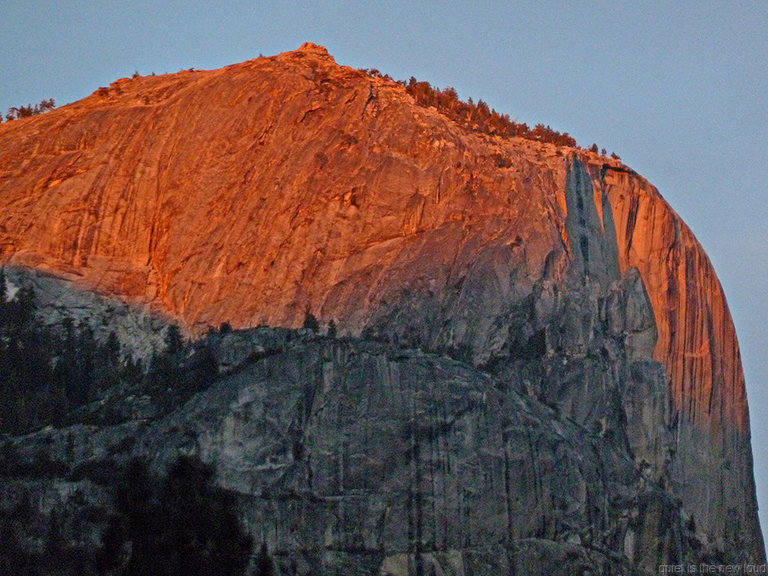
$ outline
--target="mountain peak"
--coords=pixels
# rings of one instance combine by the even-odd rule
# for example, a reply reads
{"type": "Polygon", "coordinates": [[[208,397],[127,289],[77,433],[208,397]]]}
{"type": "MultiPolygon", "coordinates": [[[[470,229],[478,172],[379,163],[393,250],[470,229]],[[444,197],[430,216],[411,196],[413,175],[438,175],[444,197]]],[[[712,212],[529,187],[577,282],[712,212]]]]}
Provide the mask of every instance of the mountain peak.
{"type": "Polygon", "coordinates": [[[297,52],[304,52],[317,54],[325,56],[332,58],[328,51],[324,46],[320,45],[310,42],[304,42],[297,50],[297,52]]]}
{"type": "Polygon", "coordinates": [[[499,373],[559,409],[589,430],[604,430],[618,401],[593,395],[607,386],[597,375],[610,373],[650,392],[655,404],[644,413],[647,398],[623,406],[639,423],[658,418],[632,442],[632,457],[647,464],[685,504],[712,542],[747,542],[757,558],[763,551],[756,517],[747,407],[737,341],[725,298],[708,259],[688,228],[645,179],[612,161],[572,147],[474,132],[408,96],[402,85],[336,64],[325,48],[307,42],[296,51],[215,70],[120,80],[79,102],[22,122],[0,126],[0,257],[5,264],[39,269],[74,281],[78,286],[169,314],[197,334],[226,322],[237,329],[265,325],[299,328],[310,313],[325,327],[332,321],[342,334],[385,340],[399,346],[440,352],[499,373]],[[721,469],[727,461],[730,472],[703,479],[693,471],[721,469]],[[540,381],[523,376],[520,361],[531,362],[540,381]],[[665,439],[673,428],[679,443],[673,447],[665,439]],[[579,374],[557,367],[581,366],[579,374]]]}

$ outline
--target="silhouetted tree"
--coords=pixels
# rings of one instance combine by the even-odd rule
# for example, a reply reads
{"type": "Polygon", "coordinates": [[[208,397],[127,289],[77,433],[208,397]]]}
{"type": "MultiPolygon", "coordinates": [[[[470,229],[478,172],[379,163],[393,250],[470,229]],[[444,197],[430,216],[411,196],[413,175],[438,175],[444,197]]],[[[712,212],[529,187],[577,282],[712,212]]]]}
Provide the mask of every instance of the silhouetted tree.
{"type": "Polygon", "coordinates": [[[62,533],[62,526],[60,516],[56,509],[53,509],[48,519],[48,525],[44,544],[45,558],[50,570],[54,570],[62,565],[65,560],[64,555],[64,539],[62,533]]]}
{"type": "Polygon", "coordinates": [[[303,329],[308,329],[316,333],[319,331],[320,327],[319,323],[316,317],[310,312],[307,307],[303,324],[303,329]]]}
{"type": "MultiPolygon", "coordinates": [[[[8,295],[7,287],[7,283],[4,269],[0,267],[0,308],[6,303],[8,295]]],[[[2,318],[2,315],[0,315],[0,318],[2,318]]]]}
{"type": "Polygon", "coordinates": [[[146,380],[148,391],[152,397],[168,404],[172,402],[172,395],[175,391],[179,391],[183,386],[184,371],[181,365],[185,346],[179,327],[173,323],[167,329],[164,340],[165,349],[153,355],[148,371],[146,380]]]}
{"type": "Polygon", "coordinates": [[[170,355],[176,354],[182,351],[184,347],[184,340],[181,334],[180,328],[175,324],[171,324],[167,329],[165,337],[165,345],[166,347],[165,352],[170,355]]]}
{"type": "Polygon", "coordinates": [[[27,552],[22,543],[25,533],[25,528],[30,524],[32,517],[32,507],[28,493],[23,493],[17,503],[9,508],[0,508],[0,574],[33,574],[38,573],[35,564],[35,559],[27,552]]]}
{"type": "MultiPolygon", "coordinates": [[[[185,342],[178,327],[171,327],[166,336],[166,350],[156,354],[146,375],[141,362],[122,352],[119,340],[113,331],[104,341],[99,341],[91,326],[84,321],[78,325],[71,317],[65,317],[58,327],[49,327],[39,318],[35,293],[31,287],[23,286],[9,299],[4,272],[0,267],[0,395],[3,405],[0,415],[0,433],[26,433],[50,424],[56,426],[68,423],[77,410],[99,398],[100,391],[117,386],[127,390],[140,386],[142,395],[148,393],[160,402],[161,408],[168,409],[208,386],[218,377],[218,366],[210,345],[205,341],[193,345],[185,342]]],[[[88,409],[81,417],[121,421],[122,413],[107,407],[88,409]]]]}
{"type": "Polygon", "coordinates": [[[215,473],[214,468],[193,457],[181,456],[169,466],[165,479],[157,479],[150,474],[146,462],[137,459],[131,462],[114,496],[118,514],[112,518],[102,537],[101,567],[108,570],[118,568],[127,576],[152,575],[165,576],[233,576],[243,574],[248,564],[252,547],[252,539],[242,527],[236,514],[236,504],[232,495],[216,487],[214,483],[215,473]]]}
{"type": "Polygon", "coordinates": [[[268,551],[268,548],[266,542],[262,542],[258,553],[255,560],[255,576],[275,576],[275,569],[273,560],[268,551]]]}
{"type": "Polygon", "coordinates": [[[454,88],[448,87],[441,91],[433,87],[427,82],[419,81],[412,76],[408,82],[399,82],[420,106],[433,106],[441,113],[457,123],[465,127],[475,131],[507,137],[518,137],[550,143],[560,146],[578,147],[576,141],[566,133],[561,133],[539,123],[532,131],[526,123],[518,123],[511,120],[508,115],[499,113],[482,100],[475,103],[469,97],[465,103],[460,100],[454,88]]]}
{"type": "Polygon", "coordinates": [[[111,331],[106,341],[98,347],[97,355],[100,360],[94,368],[95,372],[95,378],[100,389],[106,389],[121,382],[122,370],[122,365],[121,348],[120,343],[114,331],[111,331]]]}
{"type": "Polygon", "coordinates": [[[55,108],[55,103],[53,98],[41,100],[41,102],[35,105],[30,104],[18,107],[10,107],[6,115],[6,121],[16,120],[16,119],[29,117],[47,112],[55,108]]]}

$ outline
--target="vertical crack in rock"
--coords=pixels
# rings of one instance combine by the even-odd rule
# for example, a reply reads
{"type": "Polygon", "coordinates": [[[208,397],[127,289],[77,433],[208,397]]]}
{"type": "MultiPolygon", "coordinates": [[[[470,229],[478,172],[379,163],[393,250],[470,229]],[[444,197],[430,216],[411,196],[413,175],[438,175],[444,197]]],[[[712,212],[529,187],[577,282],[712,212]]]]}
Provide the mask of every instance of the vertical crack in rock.
{"type": "Polygon", "coordinates": [[[652,357],[665,367],[670,407],[669,421],[674,433],[674,451],[668,459],[670,490],[681,498],[699,530],[706,533],[716,547],[725,548],[729,541],[741,541],[757,555],[764,555],[762,537],[754,511],[755,495],[744,379],[735,332],[723,291],[702,248],[691,232],[651,185],[630,169],[603,165],[600,175],[605,195],[609,198],[620,243],[619,255],[622,270],[636,267],[646,287],[656,323],[657,337],[652,357]]]}
{"type": "Polygon", "coordinates": [[[567,162],[567,170],[565,190],[566,211],[565,226],[573,260],[572,265],[580,276],[593,279],[604,289],[619,277],[619,269],[616,234],[612,213],[606,196],[601,188],[597,193],[593,189],[591,178],[577,155],[573,154],[567,162]]]}

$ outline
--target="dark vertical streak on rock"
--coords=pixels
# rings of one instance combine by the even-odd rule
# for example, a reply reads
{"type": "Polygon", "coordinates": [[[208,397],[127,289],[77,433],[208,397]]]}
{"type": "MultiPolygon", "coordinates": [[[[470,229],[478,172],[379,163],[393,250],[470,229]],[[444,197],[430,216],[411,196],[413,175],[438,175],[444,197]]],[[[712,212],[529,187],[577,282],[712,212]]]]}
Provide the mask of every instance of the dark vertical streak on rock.
{"type": "Polygon", "coordinates": [[[512,488],[511,483],[511,473],[510,468],[511,464],[509,456],[509,448],[508,444],[510,441],[508,429],[502,429],[502,441],[504,460],[504,486],[505,508],[507,520],[507,536],[511,542],[514,538],[513,525],[513,514],[511,500],[511,492],[512,488]]]}

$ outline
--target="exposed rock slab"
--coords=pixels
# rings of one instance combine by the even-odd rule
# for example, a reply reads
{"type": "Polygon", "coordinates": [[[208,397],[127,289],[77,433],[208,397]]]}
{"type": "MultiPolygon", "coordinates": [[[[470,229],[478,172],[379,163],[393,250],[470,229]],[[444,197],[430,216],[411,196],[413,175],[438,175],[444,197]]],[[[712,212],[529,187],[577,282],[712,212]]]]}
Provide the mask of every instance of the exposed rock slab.
{"type": "MultiPolygon", "coordinates": [[[[364,342],[302,339],[286,345],[281,352],[250,362],[176,411],[153,423],[136,421],[113,427],[48,430],[13,441],[14,453],[24,462],[44,458],[67,470],[95,470],[135,454],[149,455],[158,469],[184,451],[216,464],[221,485],[239,494],[241,511],[257,539],[267,541],[285,574],[333,573],[398,575],[444,573],[460,576],[518,572],[629,574],[655,573],[658,563],[680,563],[695,535],[688,530],[680,503],[640,472],[620,442],[585,429],[533,399],[510,390],[500,380],[448,358],[364,342]]],[[[6,480],[0,498],[3,505],[23,488],[43,515],[68,509],[76,492],[83,509],[110,507],[108,493],[89,479],[89,473],[69,473],[64,480],[6,480]]],[[[81,517],[82,531],[97,540],[99,532],[81,517]]]]}
{"type": "Polygon", "coordinates": [[[338,65],[322,48],[305,46],[301,50],[211,71],[121,80],[83,100],[44,115],[0,125],[0,251],[5,262],[45,270],[103,294],[116,296],[179,318],[194,332],[228,321],[238,328],[263,324],[298,327],[308,309],[324,323],[334,320],[345,334],[368,334],[407,346],[447,352],[505,377],[526,393],[559,407],[581,424],[616,431],[624,413],[639,427],[625,439],[639,463],[647,461],[654,477],[664,477],[714,545],[724,550],[738,541],[754,559],[764,555],[756,511],[745,388],[736,337],[725,299],[710,263],[687,227],[647,182],[614,160],[534,142],[472,134],[432,110],[417,107],[401,85],[338,65]],[[660,388],[656,371],[641,368],[653,359],[663,364],[667,382],[660,388]],[[576,362],[579,371],[557,372],[557,361],[576,362]]]}

